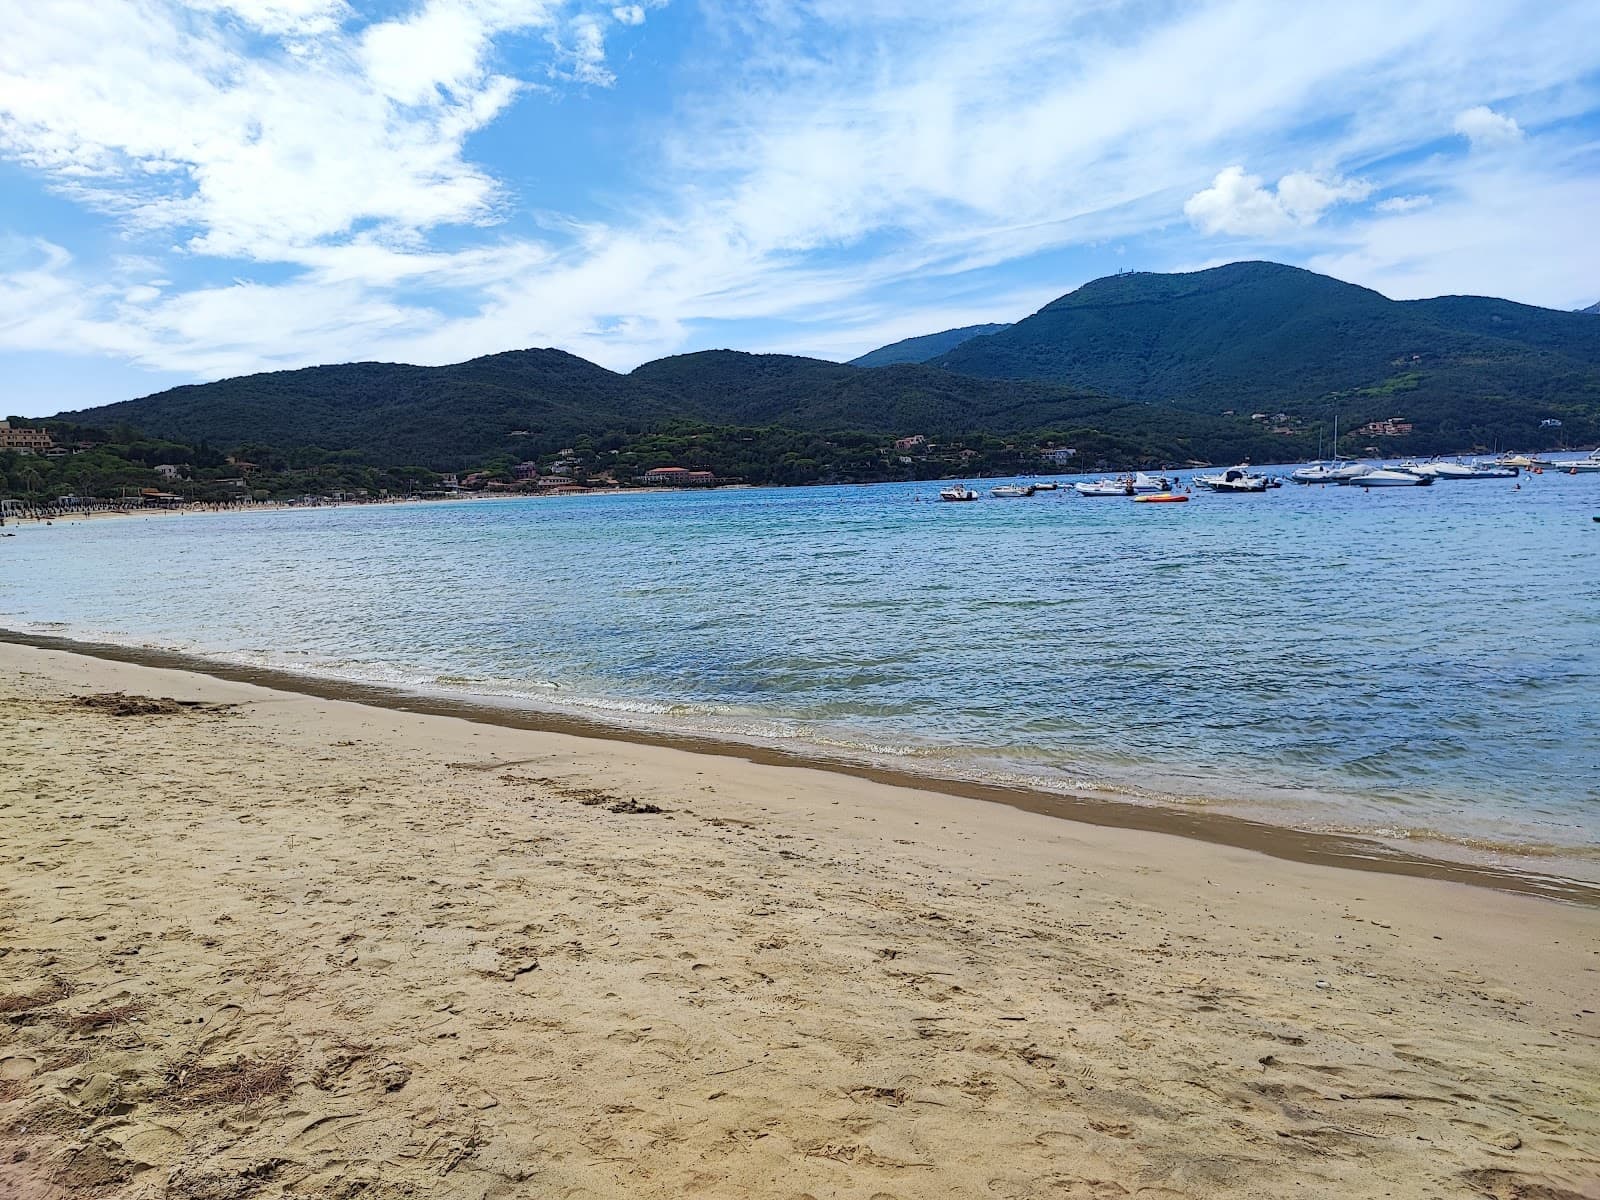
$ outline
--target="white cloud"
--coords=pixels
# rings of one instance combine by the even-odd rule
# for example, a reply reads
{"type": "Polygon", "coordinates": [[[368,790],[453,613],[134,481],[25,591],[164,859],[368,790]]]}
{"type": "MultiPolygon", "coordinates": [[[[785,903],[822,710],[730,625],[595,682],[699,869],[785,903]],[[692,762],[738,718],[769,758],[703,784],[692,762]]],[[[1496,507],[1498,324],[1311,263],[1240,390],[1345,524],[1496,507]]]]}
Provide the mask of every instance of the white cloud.
{"type": "MultiPolygon", "coordinates": [[[[1368,182],[1439,197],[1428,213],[1385,207],[1374,227],[1459,214],[1448,179],[1414,178],[1393,166],[1485,95],[1512,97],[1527,120],[1553,128],[1562,114],[1530,106],[1596,107],[1582,83],[1600,35],[1600,7],[1589,0],[1502,0],[1463,8],[1451,0],[1286,7],[1271,0],[1213,0],[1175,10],[1157,0],[953,0],[932,10],[924,0],[702,0],[714,42],[678,74],[688,89],[620,133],[638,160],[604,179],[606,205],[552,212],[545,197],[471,156],[472,136],[503,117],[535,77],[605,84],[623,67],[604,42],[654,5],[593,6],[579,0],[414,0],[376,24],[333,0],[208,0],[198,18],[167,0],[53,0],[50,5],[0,5],[0,152],[111,219],[130,246],[159,262],[106,291],[93,256],[32,262],[12,295],[39,297],[25,335],[0,324],[0,343],[95,350],[202,376],[357,357],[446,362],[516,346],[552,343],[619,368],[692,344],[704,322],[782,321],[786,345],[854,351],[895,334],[1007,315],[1015,297],[1059,294],[1079,279],[986,275],[993,267],[1101,240],[1147,237],[1170,260],[1186,252],[1171,216],[1181,206],[1202,231],[1268,238],[1328,254],[1358,281],[1402,278],[1403,243],[1323,215],[1369,195],[1368,182]],[[154,278],[251,273],[205,256],[253,260],[259,279],[138,292],[154,278]],[[547,60],[508,63],[509,48],[551,47],[547,60]],[[1251,163],[1224,171],[1184,205],[1183,197],[1222,163],[1251,163]],[[277,42],[236,36],[240,22],[277,42]],[[174,239],[189,261],[172,270],[174,239]]],[[[1555,298],[1556,276],[1491,253],[1484,289],[1555,298]]],[[[519,149],[551,174],[579,180],[591,163],[532,142],[519,149]]],[[[1600,267],[1582,239],[1558,270],[1593,277],[1600,267]]],[[[1528,192],[1526,222],[1540,221],[1547,197],[1528,192]]],[[[1477,236],[1516,240],[1487,223],[1477,236]]]]}
{"type": "Polygon", "coordinates": [[[603,29],[600,19],[587,13],[574,19],[570,24],[566,40],[556,43],[563,65],[552,70],[553,74],[570,78],[585,83],[608,87],[615,82],[615,75],[605,66],[606,54],[603,29]]]}
{"type": "Polygon", "coordinates": [[[343,0],[188,0],[189,7],[197,11],[226,14],[266,34],[302,37],[327,34],[351,15],[343,0]]]}
{"type": "Polygon", "coordinates": [[[1432,197],[1425,194],[1417,195],[1398,195],[1381,200],[1374,206],[1378,211],[1388,213],[1405,213],[1429,206],[1432,202],[1432,197]]]}
{"type": "Polygon", "coordinates": [[[1563,309],[1590,303],[1600,263],[1592,235],[1593,215],[1600,198],[1594,181],[1600,160],[1593,147],[1578,147],[1535,165],[1489,157],[1476,158],[1470,171],[1452,174],[1450,191],[1436,194],[1432,204],[1343,228],[1338,246],[1311,257],[1306,266],[1371,286],[1395,298],[1416,298],[1448,294],[1490,294],[1563,309]]]}
{"type": "Polygon", "coordinates": [[[1524,132],[1514,118],[1497,113],[1487,106],[1479,105],[1463,111],[1456,116],[1453,125],[1454,131],[1468,140],[1474,150],[1499,148],[1516,144],[1524,138],[1524,132]]]}
{"type": "Polygon", "coordinates": [[[1371,185],[1362,180],[1327,179],[1299,171],[1281,177],[1275,190],[1264,186],[1261,177],[1246,173],[1241,166],[1230,166],[1217,174],[1211,186],[1192,195],[1184,204],[1184,213],[1195,227],[1208,235],[1223,234],[1269,238],[1316,223],[1329,208],[1338,203],[1363,200],[1371,191],[1371,185]]]}
{"type": "Polygon", "coordinates": [[[12,5],[0,21],[0,153],[38,172],[63,194],[116,217],[128,231],[178,230],[194,253],[294,263],[303,249],[376,225],[402,245],[440,225],[490,222],[502,201],[497,181],[462,154],[466,139],[502,113],[523,85],[489,67],[496,37],[528,29],[577,28],[590,54],[604,55],[589,21],[563,17],[559,0],[428,0],[401,16],[331,33],[344,5],[313,0],[213,0],[197,14],[180,12],[169,0],[59,0],[49,5],[12,5]],[[235,19],[284,37],[263,47],[240,42],[230,22],[235,19]],[[311,42],[288,37],[310,30],[325,31],[311,42]]]}

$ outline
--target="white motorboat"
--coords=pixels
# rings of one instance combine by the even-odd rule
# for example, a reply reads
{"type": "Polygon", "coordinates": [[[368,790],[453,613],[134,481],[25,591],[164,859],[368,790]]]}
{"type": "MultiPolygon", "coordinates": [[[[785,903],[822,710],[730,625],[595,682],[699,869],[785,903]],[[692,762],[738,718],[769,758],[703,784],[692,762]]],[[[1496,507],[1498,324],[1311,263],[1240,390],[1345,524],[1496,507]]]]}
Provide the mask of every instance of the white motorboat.
{"type": "Polygon", "coordinates": [[[1196,475],[1192,482],[1213,492],[1233,494],[1266,492],[1273,482],[1266,476],[1252,473],[1246,463],[1230,468],[1218,475],[1196,475]]]}
{"type": "Polygon", "coordinates": [[[1136,494],[1132,479],[1104,479],[1102,480],[1074,483],[1073,488],[1079,495],[1087,497],[1130,497],[1136,494]]]}
{"type": "MultiPolygon", "coordinates": [[[[1436,460],[1425,465],[1427,473],[1440,480],[1470,479],[1483,477],[1478,467],[1457,461],[1448,461],[1436,460]]],[[[1516,468],[1506,468],[1514,472],[1516,468]]]]}
{"type": "Polygon", "coordinates": [[[1493,466],[1486,464],[1472,464],[1448,460],[1432,460],[1425,462],[1410,460],[1398,464],[1394,469],[1437,480],[1458,480],[1517,477],[1520,468],[1493,466]]]}
{"type": "Polygon", "coordinates": [[[1163,476],[1152,476],[1140,471],[1133,476],[1133,486],[1136,493],[1165,493],[1170,491],[1175,481],[1163,476]]]}
{"type": "Polygon", "coordinates": [[[1336,484],[1344,481],[1339,474],[1339,465],[1322,462],[1315,462],[1295,469],[1290,474],[1290,479],[1297,484],[1336,484]]]}
{"type": "Polygon", "coordinates": [[[1597,449],[1584,459],[1560,461],[1551,463],[1553,469],[1569,474],[1590,473],[1600,472],[1600,449],[1597,449]]]}
{"type": "Polygon", "coordinates": [[[1446,464],[1431,460],[1427,461],[1420,461],[1413,459],[1408,459],[1389,468],[1431,478],[1439,478],[1443,477],[1446,464]]]}
{"type": "Polygon", "coordinates": [[[1351,481],[1350,486],[1363,487],[1428,486],[1434,482],[1434,477],[1418,475],[1409,471],[1386,467],[1380,467],[1370,470],[1351,481]]]}
{"type": "Polygon", "coordinates": [[[1058,482],[1051,481],[1036,483],[1031,485],[1036,492],[1051,491],[1057,491],[1060,486],[1058,482]]]}
{"type": "Polygon", "coordinates": [[[998,485],[990,489],[991,496],[995,498],[1022,498],[1032,496],[1037,488],[1031,485],[998,485]]]}
{"type": "Polygon", "coordinates": [[[1153,476],[1141,471],[1133,474],[1072,485],[1081,496],[1132,496],[1138,494],[1160,494],[1170,492],[1178,481],[1162,476],[1153,476]]]}
{"type": "Polygon", "coordinates": [[[939,496],[940,501],[959,502],[976,501],[979,497],[977,492],[969,488],[963,483],[940,489],[939,496]]]}

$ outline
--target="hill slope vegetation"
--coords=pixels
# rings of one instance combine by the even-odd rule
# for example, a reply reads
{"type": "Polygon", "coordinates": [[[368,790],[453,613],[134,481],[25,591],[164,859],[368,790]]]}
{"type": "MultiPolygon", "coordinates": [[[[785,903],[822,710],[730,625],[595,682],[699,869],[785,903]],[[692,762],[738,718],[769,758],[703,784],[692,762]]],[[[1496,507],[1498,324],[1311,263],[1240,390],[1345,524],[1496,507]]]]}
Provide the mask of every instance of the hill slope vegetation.
{"type": "Polygon", "coordinates": [[[935,358],[976,337],[986,336],[1008,328],[1007,323],[975,325],[904,339],[869,352],[850,361],[850,365],[865,367],[885,366],[900,363],[923,363],[935,358]]]}
{"type": "MultiPolygon", "coordinates": [[[[1453,297],[1403,302],[1311,272],[1269,263],[1240,263],[1185,275],[1129,274],[1095,280],[1012,326],[966,338],[926,363],[902,362],[866,367],[791,356],[712,351],[668,357],[621,375],[555,349],[518,350],[440,368],[359,362],[256,375],[187,387],[68,415],[81,423],[218,446],[256,444],[359,452],[372,462],[456,469],[496,456],[526,457],[553,451],[578,439],[643,434],[686,422],[724,429],[788,429],[815,434],[1013,435],[1044,432],[1087,441],[1101,434],[1136,458],[1279,461],[1311,454],[1335,411],[1348,432],[1374,419],[1402,416],[1415,430],[1382,448],[1425,453],[1547,442],[1552,427],[1573,444],[1600,439],[1600,320],[1487,298],[1453,297]],[[1253,409],[1274,419],[1252,422],[1253,409]]],[[[960,330],[923,338],[918,353],[960,330]]]]}
{"type": "Polygon", "coordinates": [[[550,454],[581,439],[616,438],[688,423],[706,427],[756,429],[780,427],[811,433],[923,434],[932,438],[1041,431],[1107,436],[1098,443],[1135,457],[1238,457],[1260,442],[1259,432],[1213,416],[1177,412],[1050,382],[971,379],[912,363],[871,370],[814,359],[713,350],[661,359],[622,376],[560,351],[526,349],[442,367],[357,363],[255,375],[174,389],[140,399],[67,414],[76,423],[225,447],[254,446],[352,451],[377,464],[415,464],[442,470],[470,467],[496,457],[522,458],[550,454]]]}
{"type": "Polygon", "coordinates": [[[1561,418],[1592,439],[1600,429],[1600,326],[1589,317],[1476,296],[1401,302],[1303,269],[1251,261],[1187,274],[1126,273],[1093,281],[1001,332],[962,344],[928,364],[975,377],[1050,380],[1155,403],[1211,412],[1254,409],[1320,417],[1338,408],[1351,428],[1358,421],[1401,414],[1415,423],[1420,435],[1458,444],[1534,437],[1542,418],[1561,418]]]}

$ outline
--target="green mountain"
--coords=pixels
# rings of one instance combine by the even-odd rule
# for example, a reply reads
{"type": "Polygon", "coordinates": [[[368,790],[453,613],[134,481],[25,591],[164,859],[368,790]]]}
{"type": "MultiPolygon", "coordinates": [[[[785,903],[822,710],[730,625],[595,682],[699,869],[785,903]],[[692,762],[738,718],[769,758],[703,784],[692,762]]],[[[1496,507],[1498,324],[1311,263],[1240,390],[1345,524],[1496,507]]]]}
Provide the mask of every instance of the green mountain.
{"type": "Polygon", "coordinates": [[[624,378],[564,351],[518,350],[441,368],[378,363],[350,363],[258,374],[179,388],[63,416],[81,424],[104,427],[133,426],[152,436],[232,447],[254,443],[283,448],[317,446],[332,450],[361,450],[381,462],[456,466],[487,446],[504,447],[513,430],[539,430],[555,441],[601,427],[640,431],[672,415],[624,378]]]}
{"type": "MultiPolygon", "coordinates": [[[[1240,263],[1187,275],[1127,274],[1093,281],[1013,326],[968,339],[929,362],[867,367],[790,356],[711,351],[664,358],[621,375],[556,349],[519,350],[440,367],[353,363],[262,374],[185,387],[65,416],[81,424],[220,448],[261,447],[349,452],[374,465],[454,469],[539,456],[587,439],[610,439],[607,452],[686,424],[719,431],[721,442],[778,446],[731,430],[787,429],[839,445],[838,435],[1017,438],[1090,446],[1126,461],[1283,460],[1310,454],[1335,410],[1348,433],[1373,420],[1399,416],[1415,428],[1383,448],[1428,453],[1497,445],[1544,446],[1553,427],[1574,445],[1600,440],[1600,321],[1495,299],[1467,297],[1401,302],[1314,273],[1268,263],[1240,263]]],[[[1347,451],[1373,439],[1352,432],[1347,451]]]]}
{"type": "Polygon", "coordinates": [[[1261,440],[1258,432],[1212,415],[1183,413],[1048,382],[965,378],[914,363],[865,371],[842,363],[787,356],[710,351],[659,359],[623,376],[558,350],[522,350],[440,367],[355,363],[260,374],[170,390],[147,397],[62,415],[81,426],[139,430],[152,437],[230,448],[261,447],[356,452],[372,463],[454,469],[548,454],[582,439],[629,437],[682,424],[725,430],[781,427],[813,434],[857,433],[890,436],[918,433],[934,438],[1050,431],[1132,458],[1240,457],[1261,440]]]}
{"type": "Polygon", "coordinates": [[[1337,408],[1347,429],[1376,417],[1403,416],[1417,425],[1416,448],[1450,449],[1499,441],[1533,443],[1541,419],[1560,418],[1574,439],[1600,438],[1600,325],[1585,316],[1472,296],[1396,303],[1378,293],[1297,268],[1250,261],[1188,274],[1129,273],[1092,281],[999,333],[966,342],[928,364],[977,377],[1048,380],[1197,411],[1261,410],[1322,419],[1337,408]]]}
{"type": "Polygon", "coordinates": [[[937,357],[974,338],[995,333],[1010,327],[1002,323],[974,325],[901,340],[866,353],[850,361],[850,365],[861,367],[875,367],[903,363],[923,363],[937,357]]]}

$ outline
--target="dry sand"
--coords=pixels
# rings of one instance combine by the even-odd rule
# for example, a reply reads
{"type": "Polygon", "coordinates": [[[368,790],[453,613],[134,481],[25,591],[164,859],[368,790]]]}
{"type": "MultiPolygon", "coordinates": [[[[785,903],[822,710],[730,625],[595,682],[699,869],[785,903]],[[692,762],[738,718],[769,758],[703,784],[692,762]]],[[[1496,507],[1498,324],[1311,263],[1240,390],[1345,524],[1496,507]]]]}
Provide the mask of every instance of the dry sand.
{"type": "Polygon", "coordinates": [[[385,710],[52,651],[0,644],[0,1197],[250,1197],[983,1197],[1480,1196],[1553,1200],[1600,1196],[1600,955],[1600,911],[1452,883],[1310,866],[1159,834],[1092,827],[992,804],[830,773],[385,710]],[[80,703],[107,692],[227,705],[80,703]]]}

